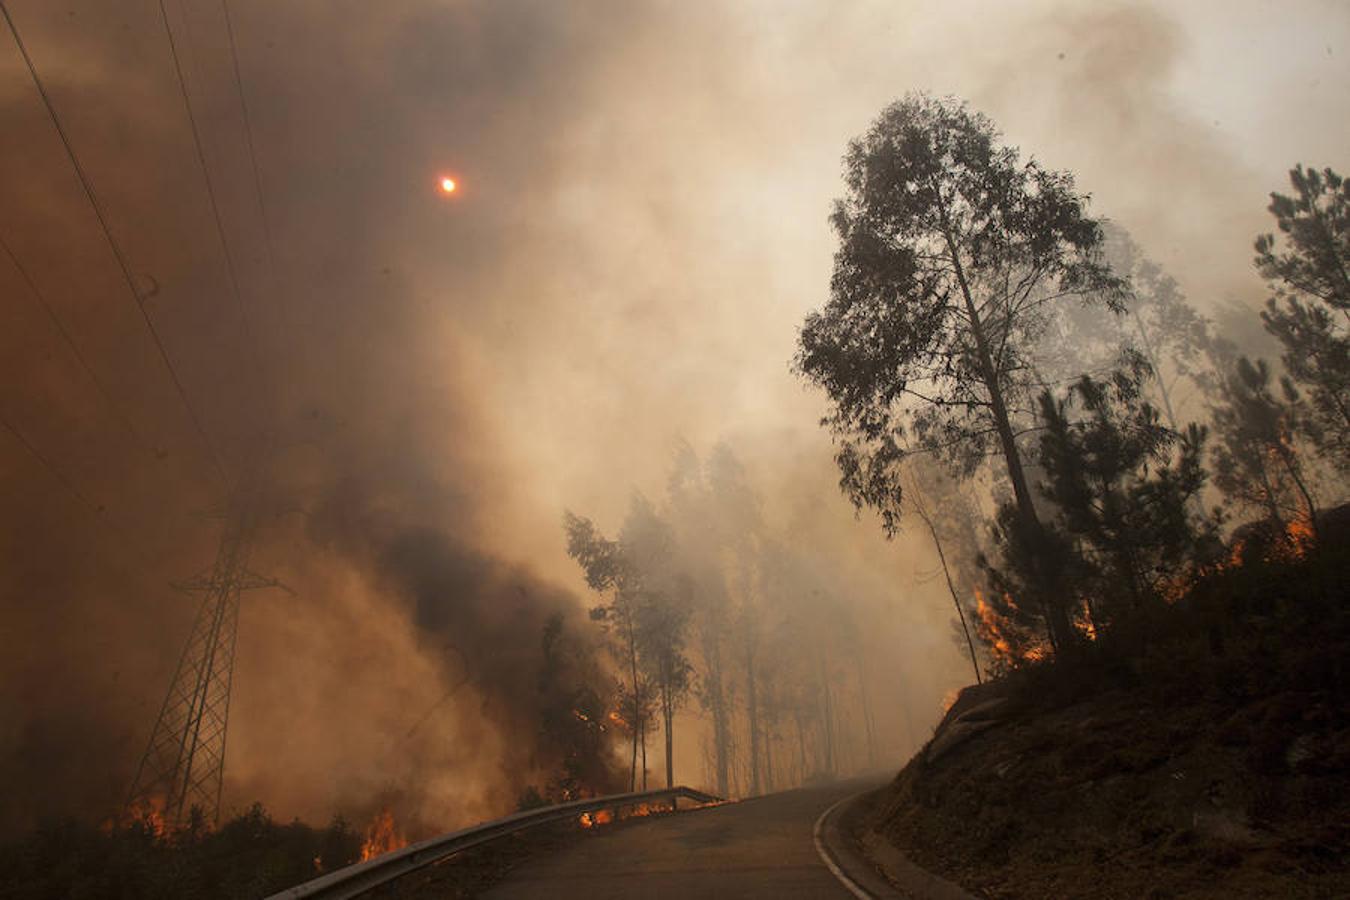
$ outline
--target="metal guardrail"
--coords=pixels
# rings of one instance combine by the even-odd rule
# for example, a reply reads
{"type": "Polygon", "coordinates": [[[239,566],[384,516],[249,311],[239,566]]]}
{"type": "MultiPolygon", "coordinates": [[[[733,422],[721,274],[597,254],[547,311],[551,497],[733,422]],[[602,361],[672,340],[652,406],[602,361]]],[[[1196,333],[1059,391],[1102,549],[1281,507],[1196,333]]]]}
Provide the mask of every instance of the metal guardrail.
{"type": "Polygon", "coordinates": [[[272,895],[265,900],[346,900],[421,868],[447,858],[462,851],[525,829],[603,810],[669,801],[673,809],[681,797],[703,804],[719,802],[723,799],[694,789],[680,786],[656,791],[629,793],[579,800],[539,809],[525,811],[419,842],[363,862],[357,863],[272,895]]]}

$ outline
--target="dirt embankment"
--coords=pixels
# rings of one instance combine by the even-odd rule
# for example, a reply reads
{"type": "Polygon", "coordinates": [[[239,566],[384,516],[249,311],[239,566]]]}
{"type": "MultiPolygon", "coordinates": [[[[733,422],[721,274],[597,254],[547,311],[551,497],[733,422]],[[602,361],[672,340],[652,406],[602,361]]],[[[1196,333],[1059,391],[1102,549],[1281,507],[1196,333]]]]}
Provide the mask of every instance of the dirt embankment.
{"type": "Polygon", "coordinates": [[[1350,719],[1346,676],[1350,674],[1350,636],[1343,596],[1329,619],[1292,625],[1273,619],[1248,628],[1217,655],[1208,644],[1182,642],[1144,663],[1085,662],[1071,670],[1030,672],[963,692],[931,742],[876,800],[870,826],[917,864],[983,897],[1165,898],[1169,897],[1280,898],[1350,897],[1350,719]]]}

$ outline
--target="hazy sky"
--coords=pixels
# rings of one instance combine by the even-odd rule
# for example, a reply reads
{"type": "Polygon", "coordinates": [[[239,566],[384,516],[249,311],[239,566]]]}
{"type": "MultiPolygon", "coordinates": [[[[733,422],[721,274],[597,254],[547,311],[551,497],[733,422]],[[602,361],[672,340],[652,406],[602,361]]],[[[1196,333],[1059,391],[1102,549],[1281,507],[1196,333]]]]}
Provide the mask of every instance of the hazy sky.
{"type": "MultiPolygon", "coordinates": [[[[558,519],[567,506],[614,530],[634,487],[659,497],[677,436],[705,452],[720,439],[737,448],[774,517],[841,561],[888,617],[876,633],[902,641],[914,671],[903,696],[930,709],[963,675],[937,585],[913,588],[912,575],[933,565],[923,545],[885,544],[870,516],[855,522],[836,490],[828,439],[815,425],[825,406],[788,371],[798,323],[825,299],[833,245],[826,221],[846,146],[886,103],[914,89],[965,97],[1045,165],[1074,171],[1096,214],[1119,220],[1207,311],[1231,300],[1255,309],[1263,297],[1250,265],[1252,236],[1268,227],[1265,200],[1295,162],[1346,169],[1350,134],[1350,6],[1340,2],[1105,3],[839,2],[230,2],[271,240],[270,265],[218,1],[168,3],[240,288],[232,290],[155,1],[12,0],[8,5],[98,193],[190,403],[233,478],[263,429],[278,434],[277,491],[312,514],[287,517],[267,533],[257,564],[297,585],[299,597],[251,596],[244,614],[231,747],[232,796],[315,817],[367,798],[413,770],[388,748],[461,667],[398,598],[407,582],[373,560],[405,533],[434,533],[465,566],[463,627],[497,636],[496,603],[527,579],[541,609],[578,604],[586,589],[564,553],[558,519]],[[435,186],[448,173],[462,188],[448,199],[435,186]]],[[[0,235],[63,322],[111,403],[80,366],[10,260],[0,253],[0,414],[69,481],[62,485],[12,434],[0,432],[0,603],[0,770],[82,771],[76,783],[54,787],[39,777],[15,805],[87,812],[118,793],[139,750],[192,611],[165,583],[207,566],[218,526],[191,513],[220,499],[219,484],[8,34],[0,36],[0,235]]],[[[435,806],[421,813],[443,825],[500,809],[509,777],[510,721],[475,726],[492,696],[482,684],[434,727],[435,806]]]]}

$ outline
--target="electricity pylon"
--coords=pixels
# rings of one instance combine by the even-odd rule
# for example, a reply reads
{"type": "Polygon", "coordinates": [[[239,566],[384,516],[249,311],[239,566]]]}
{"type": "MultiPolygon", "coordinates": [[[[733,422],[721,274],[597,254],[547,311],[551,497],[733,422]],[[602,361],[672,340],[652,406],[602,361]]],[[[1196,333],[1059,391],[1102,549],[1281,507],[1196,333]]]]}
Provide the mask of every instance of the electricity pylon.
{"type": "Polygon", "coordinates": [[[132,816],[158,812],[169,828],[185,824],[195,807],[205,823],[218,823],[241,593],[267,587],[287,588],[275,579],[261,576],[249,570],[248,563],[259,510],[257,483],[251,480],[237,488],[222,511],[225,524],[214,565],[209,570],[173,586],[184,592],[202,595],[197,615],[166,695],[128,797],[127,810],[132,816]]]}

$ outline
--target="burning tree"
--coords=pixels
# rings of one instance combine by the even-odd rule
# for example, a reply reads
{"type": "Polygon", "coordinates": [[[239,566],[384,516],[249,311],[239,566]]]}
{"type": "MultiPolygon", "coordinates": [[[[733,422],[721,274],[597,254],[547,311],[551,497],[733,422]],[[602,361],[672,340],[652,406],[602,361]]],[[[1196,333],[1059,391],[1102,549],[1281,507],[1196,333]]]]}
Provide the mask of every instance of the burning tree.
{"type": "MultiPolygon", "coordinates": [[[[1202,462],[1206,431],[1195,424],[1180,434],[1162,424],[1159,411],[1141,398],[1149,369],[1140,360],[1134,368],[1100,381],[1085,375],[1061,398],[1046,390],[1040,397],[1039,465],[1043,475],[1036,487],[1052,513],[1047,522],[1052,548],[1074,603],[1072,614],[1077,627],[1092,638],[1151,612],[1165,597],[1166,590],[1196,561],[1216,554],[1218,542],[1210,520],[1196,514],[1190,501],[1207,480],[1202,462]]],[[[1000,567],[992,573],[1003,595],[1024,596],[1035,569],[1026,556],[1035,550],[1016,541],[1016,531],[1005,527],[999,533],[1000,567]]],[[[1014,518],[1015,512],[1007,506],[1000,513],[1001,524],[1014,518]]],[[[996,609],[1011,602],[996,595],[991,605],[996,609]]]]}
{"type": "Polygon", "coordinates": [[[632,751],[630,770],[630,790],[636,790],[636,771],[639,743],[643,738],[646,724],[643,715],[646,686],[640,674],[638,660],[636,608],[637,576],[619,543],[605,538],[589,519],[580,518],[568,511],[564,513],[564,527],[567,537],[567,552],[582,568],[589,586],[598,593],[612,592],[608,603],[603,603],[592,608],[592,618],[614,629],[620,643],[620,654],[629,679],[624,689],[632,707],[630,717],[625,720],[631,729],[632,751]]]}
{"type": "Polygon", "coordinates": [[[1273,393],[1269,366],[1262,360],[1252,361],[1242,356],[1225,379],[1223,395],[1213,410],[1214,424],[1220,440],[1213,457],[1216,483],[1236,504],[1260,511],[1278,534],[1286,533],[1290,519],[1303,519],[1316,535],[1316,507],[1309,480],[1295,442],[1300,395],[1289,378],[1282,379],[1283,398],[1273,393]]]}
{"type": "Polygon", "coordinates": [[[620,692],[619,715],[633,739],[630,784],[636,790],[638,753],[642,755],[642,782],[647,785],[646,738],[656,707],[661,711],[666,743],[666,770],[668,785],[673,786],[673,735],[675,714],[690,690],[692,671],[685,654],[691,603],[689,582],[674,568],[675,552],[673,531],[645,498],[635,495],[618,541],[606,540],[590,521],[566,512],[564,526],[568,536],[568,553],[584,568],[589,586],[598,591],[613,591],[610,602],[593,608],[592,617],[613,627],[621,646],[620,654],[629,679],[620,692]]]}
{"type": "MultiPolygon", "coordinates": [[[[993,123],[958,102],[914,94],[887,108],[866,135],[850,144],[844,165],[848,195],[836,203],[832,221],[839,239],[829,301],[823,310],[806,317],[795,367],[828,392],[834,407],[824,422],[836,435],[842,487],[855,504],[877,507],[891,531],[901,510],[899,463],[915,449],[933,453],[969,475],[992,449],[1000,456],[1014,496],[1014,526],[1029,547],[1048,542],[1026,475],[1015,415],[1029,406],[1035,387],[1035,352],[1055,312],[1075,301],[1120,309],[1125,286],[1101,261],[1102,229],[1084,210],[1087,199],[1075,192],[1072,177],[1020,159],[1018,149],[1001,145],[993,123]]],[[[1045,554],[1036,579],[1054,642],[1061,647],[1074,640],[1074,630],[1056,585],[1059,575],[1045,554]]]]}
{"type": "Polygon", "coordinates": [[[610,759],[611,741],[614,731],[608,718],[612,700],[588,642],[579,641],[576,634],[568,629],[563,613],[555,613],[546,620],[541,638],[542,663],[538,677],[541,714],[539,746],[549,749],[559,759],[559,770],[545,786],[542,795],[534,787],[520,798],[523,806],[563,802],[590,795],[615,791],[620,785],[610,759]]]}

